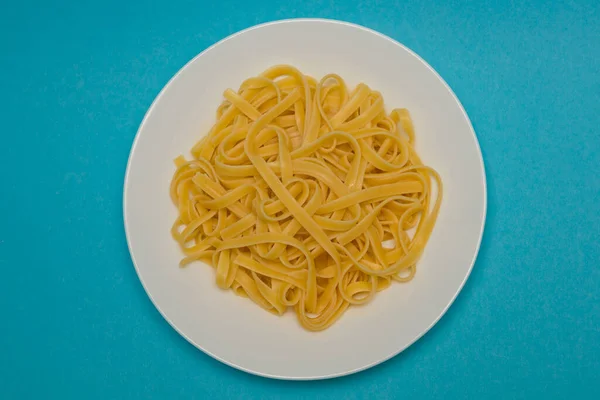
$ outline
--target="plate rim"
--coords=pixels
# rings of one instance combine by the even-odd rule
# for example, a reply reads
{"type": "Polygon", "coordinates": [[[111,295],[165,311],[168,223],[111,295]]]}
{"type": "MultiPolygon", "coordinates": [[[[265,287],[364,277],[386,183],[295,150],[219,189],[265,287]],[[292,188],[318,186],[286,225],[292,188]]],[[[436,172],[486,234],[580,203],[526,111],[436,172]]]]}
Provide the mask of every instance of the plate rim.
{"type": "Polygon", "coordinates": [[[187,62],[172,76],[155,97],[145,114],[136,132],[129,154],[123,184],[123,221],[128,250],[137,276],[146,294],[158,312],[178,334],[195,347],[212,358],[228,366],[250,374],[267,378],[282,380],[305,381],[330,379],[354,374],[368,369],[385,362],[398,355],[411,346],[420,339],[433,328],[447,312],[461,292],[470,276],[479,254],[486,225],[488,202],[487,176],[480,144],[470,119],[464,107],[450,86],[431,65],[415,52],[400,42],[382,33],[359,24],[340,20],[324,18],[289,18],[260,23],[235,32],[216,42],[199,53],[187,62]],[[453,296],[432,323],[405,345],[394,351],[385,357],[360,367],[321,376],[286,376],[260,372],[240,365],[220,357],[204,348],[193,340],[177,327],[175,323],[167,316],[159,306],[148,289],[142,277],[131,246],[130,233],[128,228],[127,205],[129,177],[132,160],[142,131],[149,117],[159,101],[173,81],[179,77],[187,67],[212,49],[236,37],[251,31],[269,26],[292,23],[305,23],[314,22],[348,26],[374,35],[388,41],[406,51],[419,61],[439,79],[456,102],[468,124],[475,143],[482,174],[483,200],[483,211],[478,241],[468,270],[453,296]]]}

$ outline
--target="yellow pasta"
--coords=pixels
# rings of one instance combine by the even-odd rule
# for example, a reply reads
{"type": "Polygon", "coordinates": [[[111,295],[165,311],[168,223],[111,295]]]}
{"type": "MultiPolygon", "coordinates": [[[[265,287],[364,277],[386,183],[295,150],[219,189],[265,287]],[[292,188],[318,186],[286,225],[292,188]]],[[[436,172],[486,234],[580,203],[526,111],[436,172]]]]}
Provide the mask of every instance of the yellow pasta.
{"type": "Polygon", "coordinates": [[[213,266],[218,286],[250,299],[264,309],[278,315],[293,307],[302,326],[316,332],[330,327],[351,305],[365,304],[393,281],[406,282],[414,277],[416,266],[435,224],[442,197],[442,182],[436,171],[422,163],[414,150],[415,132],[407,109],[395,109],[386,114],[382,95],[362,83],[350,91],[342,78],[332,73],[317,81],[290,66],[280,64],[244,81],[237,92],[227,89],[217,112],[217,121],[208,134],[192,148],[190,161],[178,156],[170,194],[180,213],[171,231],[184,253],[181,267],[199,259],[213,266]],[[437,196],[432,192],[433,182],[437,185],[437,196]]]}

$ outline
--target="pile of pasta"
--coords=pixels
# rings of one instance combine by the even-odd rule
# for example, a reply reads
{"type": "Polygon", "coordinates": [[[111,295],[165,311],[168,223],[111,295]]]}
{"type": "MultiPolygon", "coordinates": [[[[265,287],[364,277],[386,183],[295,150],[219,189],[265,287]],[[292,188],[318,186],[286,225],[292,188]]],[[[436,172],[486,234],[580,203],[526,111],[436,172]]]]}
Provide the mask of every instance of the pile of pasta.
{"type": "Polygon", "coordinates": [[[422,163],[414,149],[415,138],[413,125],[407,109],[395,109],[386,114],[382,95],[361,83],[351,90],[340,76],[331,73],[318,81],[291,66],[279,64],[243,82],[237,92],[227,88],[224,99],[217,111],[217,121],[207,135],[191,149],[192,159],[178,157],[170,191],[179,213],[171,232],[185,254],[180,266],[199,260],[214,266],[218,286],[250,299],[266,310],[278,315],[293,307],[302,326],[313,331],[327,329],[352,305],[364,304],[394,281],[405,282],[414,278],[416,266],[434,226],[441,202],[442,182],[436,171],[422,163]],[[433,181],[437,186],[437,194],[432,193],[433,181]]]}

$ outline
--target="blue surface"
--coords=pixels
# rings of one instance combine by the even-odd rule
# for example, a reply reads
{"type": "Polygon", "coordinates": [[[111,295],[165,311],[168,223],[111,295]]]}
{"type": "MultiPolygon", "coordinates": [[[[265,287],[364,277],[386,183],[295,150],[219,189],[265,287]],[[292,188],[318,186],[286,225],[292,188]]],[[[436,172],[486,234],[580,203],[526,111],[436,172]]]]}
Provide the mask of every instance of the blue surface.
{"type": "Polygon", "coordinates": [[[280,1],[262,0],[241,5],[234,2],[164,1],[5,1],[0,8],[0,104],[2,145],[0,149],[0,305],[0,399],[234,398],[269,398],[279,391],[288,398],[490,398],[600,398],[600,178],[600,5],[599,1],[507,2],[482,3],[372,0],[357,2],[280,1]],[[150,303],[136,276],[127,251],[122,222],[122,185],[129,149],[146,109],[170,77],[198,52],[230,34],[257,23],[283,18],[314,16],[348,20],[380,31],[406,44],[436,68],[461,99],[478,134],[487,168],[489,195],[488,221],[479,258],[467,285],[447,314],[427,335],[401,355],[373,369],[346,378],[317,382],[281,382],[255,377],[224,366],[195,349],[170,328],[150,303]]]}

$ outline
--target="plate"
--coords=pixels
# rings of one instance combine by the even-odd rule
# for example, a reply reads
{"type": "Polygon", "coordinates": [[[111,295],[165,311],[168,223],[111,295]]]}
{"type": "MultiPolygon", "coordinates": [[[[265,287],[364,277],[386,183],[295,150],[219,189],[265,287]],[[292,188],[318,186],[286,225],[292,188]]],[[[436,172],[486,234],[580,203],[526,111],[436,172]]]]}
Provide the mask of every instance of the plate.
{"type": "Polygon", "coordinates": [[[443,79],[418,55],[389,37],[360,26],[331,20],[297,19],[264,24],[237,33],[208,48],[183,67],[168,83],[153,102],[141,124],[131,150],[124,184],[124,217],[127,240],[134,265],[147,294],[163,316],[184,338],[209,355],[233,367],[261,376],[285,379],[315,379],[336,377],[366,369],[390,358],[408,347],[432,327],[447,310],[463,286],[473,266],[481,241],[486,211],[486,181],[481,153],[473,128],[461,104],[443,79]],[[340,74],[351,86],[363,81],[382,94],[388,107],[407,107],[410,111],[416,128],[416,147],[423,160],[440,173],[445,187],[444,198],[436,226],[418,267],[416,277],[409,284],[396,284],[379,294],[368,305],[350,308],[329,330],[315,333],[304,330],[290,311],[281,318],[266,312],[250,301],[217,288],[212,267],[197,262],[185,269],[177,268],[182,254],[169,232],[178,212],[169,197],[169,185],[174,171],[173,158],[180,154],[187,154],[192,146],[214,123],[216,109],[226,88],[237,88],[242,81],[275,64],[290,64],[317,78],[331,72],[340,74]]]}

